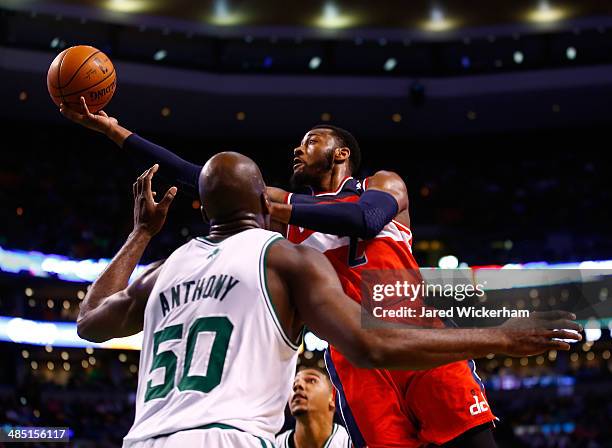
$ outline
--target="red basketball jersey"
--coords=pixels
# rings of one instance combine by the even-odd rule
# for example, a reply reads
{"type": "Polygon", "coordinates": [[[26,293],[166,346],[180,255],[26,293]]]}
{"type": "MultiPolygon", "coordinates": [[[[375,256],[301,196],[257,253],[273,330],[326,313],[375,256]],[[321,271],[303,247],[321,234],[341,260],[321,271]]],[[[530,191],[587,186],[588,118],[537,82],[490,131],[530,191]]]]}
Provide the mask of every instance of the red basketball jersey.
{"type": "MultiPolygon", "coordinates": [[[[325,254],[332,264],[340,279],[345,293],[358,302],[362,301],[360,289],[363,270],[405,270],[418,271],[418,265],[412,254],[412,234],[410,229],[394,220],[385,226],[377,236],[368,240],[364,240],[354,237],[332,235],[314,231],[293,225],[289,225],[287,231],[287,238],[294,243],[305,245],[325,254]]],[[[336,192],[317,194],[308,203],[356,202],[367,187],[367,179],[362,183],[348,176],[342,183],[336,192]]],[[[291,203],[293,194],[287,196],[287,202],[291,203]]]]}

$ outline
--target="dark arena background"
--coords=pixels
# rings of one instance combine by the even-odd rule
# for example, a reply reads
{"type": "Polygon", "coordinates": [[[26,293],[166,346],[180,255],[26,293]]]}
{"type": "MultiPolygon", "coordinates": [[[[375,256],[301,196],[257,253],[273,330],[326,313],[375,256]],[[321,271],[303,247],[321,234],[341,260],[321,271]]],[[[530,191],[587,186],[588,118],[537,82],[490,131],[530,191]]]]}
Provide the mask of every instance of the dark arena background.
{"type": "MultiPolygon", "coordinates": [[[[70,427],[72,447],[118,447],[133,422],[140,344],[138,336],[96,345],[77,338],[75,320],[88,286],[119,248],[132,227],[132,184],[139,173],[128,156],[102,135],[83,129],[63,118],[47,94],[46,72],[56,54],[73,45],[87,44],[99,48],[112,59],[117,71],[117,91],[105,110],[126,127],[200,165],[219,150],[236,150],[257,161],[269,186],[288,187],[294,148],[312,125],[330,123],[352,131],[364,152],[360,179],[382,168],[399,172],[408,187],[415,257],[422,267],[612,269],[612,172],[609,161],[612,120],[612,3],[595,0],[575,1],[366,1],[303,2],[220,0],[203,2],[139,0],[32,1],[0,0],[0,362],[0,426],[70,427]]],[[[590,327],[571,351],[514,359],[496,355],[476,361],[493,410],[500,420],[494,433],[500,448],[612,448],[612,349],[610,316],[581,315],[579,319],[590,327]]],[[[164,228],[146,251],[142,264],[162,258],[189,239],[207,232],[199,213],[199,203],[179,192],[164,228]]],[[[321,364],[325,342],[307,333],[299,362],[321,364]]],[[[536,282],[521,291],[533,299],[552,286],[536,282]]],[[[597,296],[604,303],[612,292],[602,285],[597,296]]]]}

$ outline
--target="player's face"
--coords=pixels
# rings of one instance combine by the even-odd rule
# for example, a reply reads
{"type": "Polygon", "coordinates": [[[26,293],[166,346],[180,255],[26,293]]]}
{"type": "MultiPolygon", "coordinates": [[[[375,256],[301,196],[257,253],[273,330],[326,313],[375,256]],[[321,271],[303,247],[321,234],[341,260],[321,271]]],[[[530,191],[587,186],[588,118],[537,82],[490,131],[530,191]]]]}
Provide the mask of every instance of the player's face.
{"type": "Polygon", "coordinates": [[[289,401],[290,412],[294,416],[298,416],[308,412],[328,412],[330,409],[330,402],[332,398],[331,388],[324,374],[314,369],[305,369],[298,372],[295,377],[292,392],[289,401]]]}
{"type": "Polygon", "coordinates": [[[299,146],[294,149],[293,170],[293,174],[291,178],[291,182],[294,187],[299,187],[309,185],[317,186],[325,174],[329,173],[333,165],[333,159],[334,149],[338,146],[335,138],[331,130],[325,129],[316,129],[308,132],[303,138],[299,146]]]}

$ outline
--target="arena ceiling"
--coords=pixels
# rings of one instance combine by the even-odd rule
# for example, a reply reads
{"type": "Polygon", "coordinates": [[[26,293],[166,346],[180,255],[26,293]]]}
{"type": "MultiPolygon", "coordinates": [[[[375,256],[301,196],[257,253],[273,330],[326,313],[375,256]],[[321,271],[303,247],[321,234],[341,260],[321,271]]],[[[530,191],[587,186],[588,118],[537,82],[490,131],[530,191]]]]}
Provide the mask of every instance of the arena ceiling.
{"type": "MultiPolygon", "coordinates": [[[[111,23],[111,28],[134,28],[136,33],[157,31],[161,39],[212,34],[213,38],[234,33],[244,42],[248,36],[272,38],[323,35],[326,46],[328,36],[352,36],[356,42],[360,35],[379,43],[387,36],[390,52],[394,38],[419,33],[417,40],[441,40],[427,43],[441,60],[440,45],[445,39],[466,46],[473,34],[471,47],[476,55],[480,50],[492,57],[494,71],[442,76],[403,74],[384,77],[378,72],[357,77],[340,74],[328,76],[324,73],[297,74],[205,71],[160,64],[152,60],[154,43],[129,33],[128,44],[151,52],[147,60],[116,59],[120,87],[108,110],[142,132],[178,133],[197,136],[239,134],[249,138],[268,134],[270,121],[275,123],[275,132],[289,136],[301,132],[304,125],[329,120],[367,135],[400,138],[419,134],[430,136],[554,128],[585,127],[612,123],[612,63],[607,59],[592,64],[584,59],[599,51],[609,55],[612,30],[612,2],[601,0],[566,1],[538,0],[488,1],[484,0],[342,1],[267,1],[223,0],[197,1],[175,0],[0,0],[0,8],[24,13],[22,40],[34,39],[36,33],[44,35],[45,15],[57,26],[79,33],[82,27],[93,27],[96,21],[111,23]],[[548,39],[548,30],[561,36],[560,55],[565,61],[566,48],[575,44],[579,55],[576,61],[566,61],[560,66],[517,66],[514,41],[520,38],[529,62],[530,35],[542,29],[539,38],[548,39]],[[29,16],[43,26],[30,29],[29,16]],[[79,21],[60,20],[70,18],[88,19],[79,21]],[[497,68],[497,58],[505,63],[497,68]],[[114,23],[134,26],[115,27],[114,23]]],[[[0,47],[0,100],[7,106],[0,111],[0,118],[65,123],[49,98],[44,81],[49,64],[60,48],[48,47],[54,34],[49,34],[41,47],[31,48],[18,40],[0,47]]]]}
{"type": "Polygon", "coordinates": [[[123,21],[140,20],[144,16],[170,21],[176,21],[222,28],[251,27],[286,27],[333,31],[363,29],[408,29],[434,33],[468,28],[507,25],[524,25],[539,26],[597,17],[612,18],[612,2],[604,0],[559,1],[553,0],[517,0],[492,2],[488,0],[381,0],[377,1],[355,0],[323,0],[301,1],[272,0],[260,1],[232,0],[209,0],[205,1],[179,0],[167,1],[159,0],[0,0],[0,6],[17,9],[72,14],[94,15],[123,21]]]}

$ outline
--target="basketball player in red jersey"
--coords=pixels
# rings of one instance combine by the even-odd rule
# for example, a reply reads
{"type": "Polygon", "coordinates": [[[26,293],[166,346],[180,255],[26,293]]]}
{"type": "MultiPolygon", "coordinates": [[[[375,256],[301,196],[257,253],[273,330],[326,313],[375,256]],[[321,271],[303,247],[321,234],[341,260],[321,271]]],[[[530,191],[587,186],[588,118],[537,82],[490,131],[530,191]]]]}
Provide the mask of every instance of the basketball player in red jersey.
{"type": "MultiPolygon", "coordinates": [[[[289,225],[287,235],[292,242],[312,247],[324,253],[335,268],[346,294],[359,302],[361,274],[363,270],[417,270],[418,266],[411,252],[411,236],[407,189],[401,177],[393,172],[381,171],[361,182],[351,176],[359,169],[360,149],[356,140],[348,131],[329,125],[322,125],[311,129],[295,149],[292,181],[293,187],[308,187],[311,194],[292,194],[276,188],[267,188],[268,196],[277,203],[272,210],[272,216],[277,222],[289,225]]],[[[337,389],[338,408],[345,422],[355,447],[386,448],[417,448],[433,446],[452,448],[492,448],[496,446],[490,429],[495,418],[491,411],[473,361],[461,361],[424,371],[370,370],[357,368],[332,347],[325,356],[331,379],[337,389]]],[[[96,115],[89,113],[83,100],[83,115],[62,107],[62,112],[67,118],[106,135],[143,165],[157,163],[187,192],[197,192],[200,165],[190,163],[120,126],[116,120],[102,112],[96,115]]]]}
{"type": "MultiPolygon", "coordinates": [[[[406,186],[400,176],[392,172],[382,170],[360,182],[352,176],[359,168],[360,148],[354,137],[344,129],[322,124],[310,130],[295,149],[292,182],[293,188],[310,187],[312,195],[291,194],[278,189],[269,191],[276,204],[272,211],[272,217],[288,226],[288,240],[322,250],[336,270],[346,293],[355,300],[361,301],[361,273],[365,270],[419,270],[411,251],[412,238],[406,186]]],[[[489,407],[482,383],[476,374],[473,361],[455,363],[424,371],[369,370],[356,368],[332,346],[325,356],[329,372],[338,392],[339,407],[355,446],[375,448],[400,447],[413,448],[437,445],[452,447],[495,447],[491,426],[495,418],[489,407]]]]}

